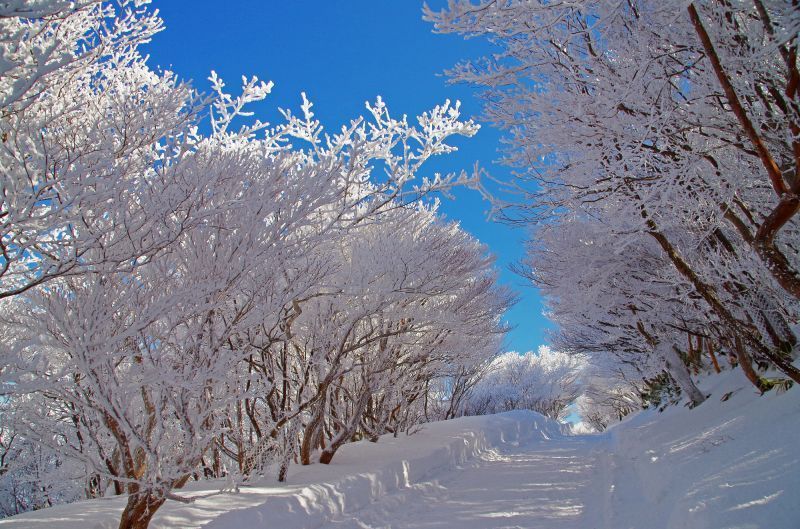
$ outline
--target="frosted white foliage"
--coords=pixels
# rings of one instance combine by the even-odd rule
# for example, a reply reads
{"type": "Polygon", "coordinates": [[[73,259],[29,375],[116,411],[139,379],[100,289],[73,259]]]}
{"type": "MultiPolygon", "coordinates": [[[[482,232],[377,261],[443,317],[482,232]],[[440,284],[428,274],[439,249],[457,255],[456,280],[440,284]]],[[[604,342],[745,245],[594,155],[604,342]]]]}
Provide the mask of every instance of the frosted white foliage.
{"type": "Polygon", "coordinates": [[[634,365],[622,363],[610,364],[606,362],[598,362],[597,364],[587,363],[583,375],[581,392],[575,401],[575,410],[580,418],[583,427],[596,432],[603,431],[609,426],[620,421],[626,416],[643,408],[642,393],[647,388],[645,383],[634,365]]]}
{"type": "MultiPolygon", "coordinates": [[[[371,109],[372,123],[361,119],[321,144],[321,129],[305,99],[301,119],[286,113],[286,122],[269,128],[258,120],[242,124],[238,131],[229,131],[232,121],[249,117],[246,105],[267,97],[272,84],[243,77],[240,95],[227,93],[223,81],[212,72],[211,118],[213,133],[209,138],[198,137],[195,124],[203,102],[170,72],[157,73],[150,70],[136,48],[161,29],[161,21],[140,2],[124,1],[115,3],[51,4],[54,14],[35,19],[14,17],[2,18],[4,40],[0,106],[5,116],[0,129],[3,147],[0,159],[5,175],[0,192],[0,296],[7,297],[54,278],[94,270],[124,270],[152,258],[203,218],[207,211],[193,205],[220,172],[203,177],[186,167],[196,166],[198,155],[209,149],[238,149],[256,157],[256,150],[286,164],[318,165],[335,171],[334,160],[348,160],[338,172],[335,193],[349,192],[356,201],[379,195],[376,205],[395,198],[412,199],[423,191],[402,190],[428,157],[448,152],[446,137],[455,134],[473,135],[478,127],[471,121],[459,121],[458,106],[445,105],[420,118],[420,129],[392,120],[382,103],[371,109]],[[367,183],[372,159],[386,160],[390,174],[378,187],[367,183]],[[313,151],[288,153],[291,137],[310,142],[313,151]],[[256,141],[254,135],[262,130],[266,137],[256,141]]],[[[425,191],[455,183],[455,174],[423,187],[425,191]]]]}
{"type": "Polygon", "coordinates": [[[156,13],[142,0],[0,3],[0,241],[0,401],[4,405],[0,455],[20,460],[0,471],[7,483],[43,481],[42,490],[26,487],[5,512],[36,508],[77,497],[128,493],[120,528],[143,529],[165,500],[188,501],[177,492],[190,480],[226,476],[235,484],[276,467],[284,480],[291,462],[316,456],[328,463],[340,445],[355,438],[408,431],[428,416],[428,394],[438,381],[481,364],[496,354],[504,329],[499,319],[511,300],[498,286],[486,248],[418,201],[429,193],[471,180],[463,174],[424,179],[417,176],[428,158],[453,151],[447,138],[474,135],[479,126],[460,117],[459,105],[448,102],[411,121],[393,118],[381,98],[337,133],[326,134],[303,94],[299,116],[285,109],[281,123],[267,124],[253,117],[248,106],[269,96],[272,84],[243,76],[241,89],[232,93],[212,70],[212,95],[202,98],[172,73],[153,71],[136,49],[162,28],[156,13]],[[68,469],[79,489],[50,491],[68,469]],[[203,135],[199,119],[207,112],[211,130],[203,135]],[[386,171],[374,179],[373,167],[386,171]]]}
{"type": "Polygon", "coordinates": [[[73,501],[84,497],[84,487],[89,488],[91,485],[83,480],[84,474],[80,464],[66,459],[58,453],[25,437],[20,432],[17,424],[20,419],[9,405],[9,401],[4,401],[0,406],[2,417],[0,424],[0,517],[10,516],[33,510],[73,501]]]}
{"type": "Polygon", "coordinates": [[[575,400],[581,389],[582,372],[584,368],[584,360],[578,356],[566,354],[552,350],[546,346],[540,346],[537,352],[530,351],[524,354],[513,352],[507,352],[494,359],[470,393],[465,408],[466,414],[488,414],[519,409],[531,409],[554,419],[564,419],[568,413],[567,406],[575,400]]]}
{"type": "Polygon", "coordinates": [[[504,161],[518,169],[508,186],[521,200],[495,202],[509,220],[534,226],[523,271],[547,296],[550,313],[560,326],[553,343],[559,350],[588,353],[613,364],[633,365],[648,382],[664,371],[694,406],[704,399],[691,377],[726,368],[729,356],[761,391],[772,386],[758,371],[759,366],[774,368],[799,383],[797,336],[790,327],[800,316],[800,149],[800,74],[797,67],[798,11],[794,1],[712,2],[587,0],[578,2],[452,0],[441,11],[425,10],[436,31],[483,37],[497,46],[492,57],[463,62],[450,71],[453,80],[471,82],[482,89],[486,117],[508,133],[504,161]]]}

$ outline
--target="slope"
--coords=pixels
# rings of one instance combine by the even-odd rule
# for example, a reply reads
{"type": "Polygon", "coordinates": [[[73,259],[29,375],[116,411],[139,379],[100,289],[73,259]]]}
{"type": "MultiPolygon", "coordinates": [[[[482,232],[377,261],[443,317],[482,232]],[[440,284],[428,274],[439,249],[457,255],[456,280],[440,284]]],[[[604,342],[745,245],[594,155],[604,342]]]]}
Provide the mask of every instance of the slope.
{"type": "Polygon", "coordinates": [[[678,407],[663,412],[645,411],[609,430],[609,449],[601,460],[612,479],[604,497],[607,528],[724,529],[795,529],[800,526],[800,456],[796,448],[800,436],[800,389],[795,388],[783,393],[772,391],[760,397],[738,370],[712,379],[713,386],[705,388],[710,398],[694,410],[678,407]]]}

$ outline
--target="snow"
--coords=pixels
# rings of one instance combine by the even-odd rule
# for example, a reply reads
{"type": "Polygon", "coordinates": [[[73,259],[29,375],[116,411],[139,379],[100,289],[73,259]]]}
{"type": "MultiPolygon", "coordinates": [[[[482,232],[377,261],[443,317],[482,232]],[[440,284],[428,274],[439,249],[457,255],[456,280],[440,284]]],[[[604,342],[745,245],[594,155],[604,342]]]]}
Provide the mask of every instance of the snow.
{"type": "MultiPolygon", "coordinates": [[[[800,512],[795,492],[800,488],[800,458],[795,451],[800,415],[800,389],[758,396],[738,371],[715,378],[716,386],[703,388],[712,397],[695,409],[675,407],[662,412],[645,411],[598,435],[570,435],[569,427],[532,412],[521,411],[428,424],[412,436],[384,437],[377,443],[362,442],[345,445],[330,466],[292,467],[288,484],[266,481],[241,488],[240,493],[219,492],[224,482],[197,482],[189,494],[198,498],[190,505],[169,502],[155,515],[151,528],[170,527],[220,529],[273,527],[284,529],[493,528],[718,529],[796,528],[800,512]]],[[[0,528],[101,529],[116,527],[123,502],[122,498],[81,502],[0,520],[0,528]]]]}
{"type": "Polygon", "coordinates": [[[718,378],[715,386],[703,389],[712,396],[696,409],[673,408],[661,413],[650,411],[640,413],[608,431],[610,449],[603,459],[612,478],[613,492],[606,496],[606,509],[613,522],[605,527],[624,528],[630,527],[712,529],[797,528],[800,515],[797,493],[800,488],[800,459],[795,446],[800,436],[800,389],[795,388],[781,394],[773,391],[760,397],[739,370],[718,378]],[[731,398],[722,403],[721,398],[729,393],[731,398]]]}
{"type": "Polygon", "coordinates": [[[485,452],[465,465],[439,476],[437,480],[410,487],[361,511],[331,521],[324,529],[405,528],[432,529],[436,528],[483,529],[489,528],[562,529],[584,527],[582,523],[587,499],[591,497],[592,474],[596,467],[596,458],[592,449],[597,439],[557,436],[531,439],[518,446],[510,444],[485,452]]]}

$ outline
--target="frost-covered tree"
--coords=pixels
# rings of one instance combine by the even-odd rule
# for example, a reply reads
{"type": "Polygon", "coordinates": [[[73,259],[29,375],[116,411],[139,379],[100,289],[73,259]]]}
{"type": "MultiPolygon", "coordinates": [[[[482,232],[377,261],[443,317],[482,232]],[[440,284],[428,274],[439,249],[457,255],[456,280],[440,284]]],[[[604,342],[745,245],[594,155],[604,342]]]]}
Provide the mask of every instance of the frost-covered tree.
{"type": "Polygon", "coordinates": [[[175,163],[188,147],[190,127],[195,120],[199,102],[193,92],[170,73],[156,74],[147,67],[136,49],[162,27],[160,20],[142,6],[143,2],[123,1],[115,3],[87,2],[16,2],[0,5],[3,67],[0,77],[0,161],[4,174],[0,191],[0,296],[9,297],[57,277],[102,270],[126,270],[152,257],[172,242],[193,220],[189,207],[200,187],[176,174],[175,163]]]}
{"type": "Polygon", "coordinates": [[[686,364],[696,353],[697,338],[713,348],[731,353],[760,390],[770,385],[752,369],[752,361],[776,368],[796,382],[800,375],[795,365],[797,338],[790,326],[798,317],[798,207],[798,122],[798,11],[793,2],[630,2],[584,1],[571,3],[470,1],[455,0],[440,12],[425,11],[437,30],[487,38],[499,47],[493,57],[462,63],[450,72],[454,80],[473,83],[483,89],[486,116],[509,133],[506,162],[520,169],[512,185],[527,197],[522,202],[499,204],[510,219],[525,223],[540,221],[533,241],[550,232],[550,247],[532,244],[530,274],[543,284],[553,284],[549,294],[562,319],[583,322],[560,333],[568,341],[601,354],[622,352],[646,370],[677,362],[674,352],[686,364]],[[593,257],[597,272],[580,268],[591,248],[558,244],[562,235],[574,244],[584,238],[609,255],[593,257]],[[589,304],[586,310],[580,307],[581,294],[573,286],[579,276],[589,304]],[[636,254],[641,245],[649,256],[638,262],[636,254]],[[557,254],[562,271],[547,263],[557,254]]]}
{"type": "MultiPolygon", "coordinates": [[[[504,328],[500,322],[500,316],[510,304],[510,296],[503,290],[495,287],[495,276],[485,248],[455,225],[437,222],[432,212],[415,211],[412,218],[401,222],[410,229],[402,233],[393,230],[390,224],[384,227],[385,232],[366,243],[361,236],[356,246],[360,259],[366,259],[372,264],[359,267],[369,274],[370,291],[381,301],[371,318],[377,323],[369,326],[381,329],[382,338],[357,358],[360,381],[355,381],[357,390],[346,391],[355,402],[347,413],[336,413],[338,417],[351,416],[350,428],[328,427],[336,434],[321,454],[321,461],[328,462],[339,439],[349,437],[360,427],[366,436],[373,439],[386,432],[407,431],[423,420],[425,395],[430,381],[447,375],[453,368],[474,366],[497,354],[504,328]],[[391,249],[384,247],[387,236],[394,242],[391,249]]],[[[351,262],[357,263],[356,256],[352,254],[351,262]]]]}
{"type": "Polygon", "coordinates": [[[629,364],[618,364],[610,368],[606,362],[598,365],[587,365],[583,373],[583,381],[582,390],[575,402],[576,410],[585,428],[590,431],[602,431],[612,424],[621,420],[626,416],[641,409],[644,405],[642,397],[645,388],[637,370],[629,364]]]}
{"type": "Polygon", "coordinates": [[[705,399],[693,382],[688,369],[680,356],[685,353],[686,332],[702,333],[710,323],[707,312],[691,288],[673,269],[650,238],[642,237],[623,247],[618,247],[619,239],[609,235],[604,226],[592,220],[566,219],[556,226],[540,231],[538,240],[532,246],[526,274],[549,299],[549,315],[560,328],[553,341],[563,350],[594,355],[612,355],[615,362],[635,364],[641,377],[653,377],[665,369],[676,380],[695,406],[705,399]]]}
{"type": "MultiPolygon", "coordinates": [[[[170,73],[151,71],[136,49],[162,27],[142,0],[112,2],[6,2],[1,8],[3,68],[0,72],[0,161],[5,173],[0,192],[0,337],[3,414],[13,414],[13,433],[3,432],[0,457],[22,459],[14,468],[43,474],[49,469],[27,458],[69,462],[87,483],[86,496],[128,493],[119,528],[144,528],[165,500],[188,501],[177,491],[201,473],[220,476],[234,464],[244,476],[278,459],[284,469],[302,450],[305,430],[314,449],[320,436],[329,455],[357,432],[372,436],[409,427],[425,415],[419,411],[430,381],[458,365],[468,366],[494,354],[507,295],[496,289],[486,250],[456,227],[437,220],[435,211],[412,203],[430,191],[455,184],[457,177],[416,178],[427,158],[452,151],[448,137],[475,134],[477,125],[460,119],[458,104],[437,106],[413,123],[392,117],[381,99],[336,134],[325,135],[304,97],[299,116],[284,110],[281,124],[248,121],[247,104],[265,99],[271,85],[245,77],[240,95],[231,94],[212,72],[212,95],[203,98],[170,73]],[[209,115],[210,133],[199,133],[200,113],[209,115]],[[375,165],[385,169],[380,178],[371,178],[375,165]]],[[[31,491],[29,509],[68,498],[51,498],[42,504],[31,491]]]]}
{"type": "MultiPolygon", "coordinates": [[[[314,451],[321,448],[320,458],[328,463],[342,443],[354,437],[376,438],[383,433],[405,431],[425,418],[424,407],[430,383],[459,366],[470,366],[496,354],[502,330],[498,317],[509,304],[509,295],[494,286],[494,276],[485,249],[456,226],[438,221],[434,210],[418,207],[393,209],[381,216],[381,222],[365,223],[347,232],[345,239],[315,246],[320,258],[313,267],[319,275],[306,295],[294,299],[279,326],[283,335],[268,341],[259,337],[260,344],[242,367],[250,374],[250,395],[244,403],[244,413],[237,412],[237,425],[227,442],[228,452],[238,461],[253,461],[253,454],[267,459],[259,464],[283,458],[281,477],[285,475],[287,461],[296,456],[304,464],[311,464],[314,451]],[[294,431],[294,440],[283,437],[285,433],[294,431]]],[[[240,471],[246,474],[254,469],[240,465],[240,471]]]]}
{"type": "Polygon", "coordinates": [[[576,355],[570,355],[554,351],[542,345],[536,353],[530,351],[524,354],[509,352],[495,358],[479,381],[475,384],[464,405],[464,413],[469,415],[497,413],[517,409],[530,409],[557,420],[565,418],[568,413],[567,407],[577,398],[581,390],[584,361],[576,355]]]}
{"type": "Polygon", "coordinates": [[[27,438],[19,423],[22,419],[15,413],[15,409],[19,404],[16,399],[5,399],[0,408],[2,415],[2,422],[0,426],[0,517],[10,516],[31,510],[48,507],[60,503],[74,501],[91,494],[96,483],[80,464],[65,458],[58,452],[27,438]]]}

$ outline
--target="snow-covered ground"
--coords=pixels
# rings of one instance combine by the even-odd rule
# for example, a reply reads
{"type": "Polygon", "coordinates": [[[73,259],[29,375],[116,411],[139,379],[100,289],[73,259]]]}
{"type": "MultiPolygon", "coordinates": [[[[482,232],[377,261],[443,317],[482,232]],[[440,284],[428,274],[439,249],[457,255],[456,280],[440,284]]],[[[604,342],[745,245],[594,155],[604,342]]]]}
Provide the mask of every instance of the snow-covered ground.
{"type": "MultiPolygon", "coordinates": [[[[239,493],[216,493],[207,482],[191,493],[199,498],[190,505],[168,502],[158,513],[150,527],[229,529],[290,528],[363,529],[394,528],[482,529],[487,528],[607,529],[740,528],[796,529],[800,524],[800,453],[796,447],[800,431],[800,389],[758,397],[738,372],[717,378],[709,400],[695,410],[676,407],[661,413],[645,411],[600,435],[567,435],[562,425],[531,412],[516,412],[430,424],[411,437],[384,438],[377,444],[365,442],[344,446],[330,466],[293,467],[288,485],[269,482],[243,487],[239,493]],[[720,397],[733,391],[725,403],[720,397]]],[[[0,528],[94,529],[116,527],[123,500],[109,498],[53,508],[0,521],[0,528]]]]}
{"type": "Polygon", "coordinates": [[[739,371],[717,377],[714,387],[704,388],[712,396],[696,409],[669,408],[662,413],[647,410],[609,430],[609,448],[602,458],[604,474],[610,477],[603,513],[604,521],[595,526],[610,529],[642,528],[733,529],[797,529],[800,524],[800,387],[782,393],[772,392],[760,397],[739,371]],[[728,401],[720,400],[729,393],[728,401]]]}

